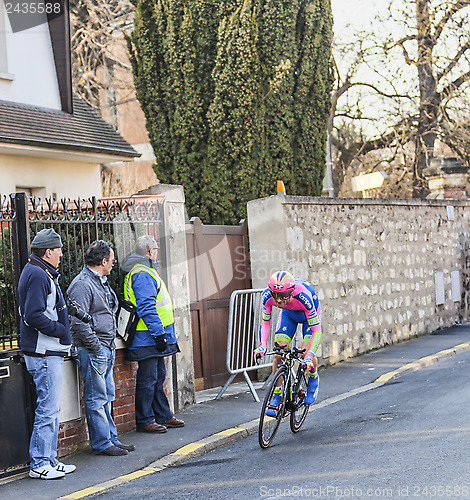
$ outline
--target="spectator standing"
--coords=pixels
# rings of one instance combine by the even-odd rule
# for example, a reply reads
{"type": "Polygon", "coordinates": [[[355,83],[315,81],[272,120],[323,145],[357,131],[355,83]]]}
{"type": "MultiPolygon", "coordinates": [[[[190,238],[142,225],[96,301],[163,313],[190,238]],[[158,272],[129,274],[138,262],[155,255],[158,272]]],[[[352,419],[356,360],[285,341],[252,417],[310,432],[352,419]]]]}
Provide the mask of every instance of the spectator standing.
{"type": "Polygon", "coordinates": [[[155,239],[148,235],[137,238],[135,252],[126,259],[122,267],[122,272],[126,274],[124,288],[124,297],[137,306],[137,312],[140,319],[137,325],[136,333],[127,351],[127,360],[139,362],[136,380],[135,407],[137,432],[162,433],[167,432],[167,427],[183,427],[185,422],[177,419],[172,413],[163,387],[166,375],[165,358],[179,351],[175,334],[173,306],[165,284],[157,272],[157,257],[158,247],[155,239]]]}
{"type": "Polygon", "coordinates": [[[61,463],[57,459],[57,446],[59,427],[60,400],[64,358],[68,355],[71,345],[71,338],[66,305],[58,281],[59,275],[58,268],[62,254],[62,242],[60,236],[52,228],[38,231],[31,244],[31,254],[21,274],[18,287],[20,320],[20,347],[24,355],[26,366],[34,381],[37,395],[37,404],[29,451],[31,461],[29,474],[30,478],[45,479],[58,479],[75,470],[75,465],[61,463]]]}
{"type": "Polygon", "coordinates": [[[107,279],[111,272],[115,262],[113,249],[111,244],[102,240],[92,242],[85,254],[85,265],[80,274],[75,277],[67,290],[67,294],[74,311],[78,310],[74,317],[70,317],[73,342],[72,354],[78,365],[83,382],[83,395],[90,442],[94,454],[114,456],[125,455],[136,448],[132,445],[125,445],[119,441],[114,421],[111,412],[111,405],[115,398],[115,388],[113,376],[113,370],[115,359],[115,340],[117,328],[115,314],[118,308],[118,300],[107,279]]]}

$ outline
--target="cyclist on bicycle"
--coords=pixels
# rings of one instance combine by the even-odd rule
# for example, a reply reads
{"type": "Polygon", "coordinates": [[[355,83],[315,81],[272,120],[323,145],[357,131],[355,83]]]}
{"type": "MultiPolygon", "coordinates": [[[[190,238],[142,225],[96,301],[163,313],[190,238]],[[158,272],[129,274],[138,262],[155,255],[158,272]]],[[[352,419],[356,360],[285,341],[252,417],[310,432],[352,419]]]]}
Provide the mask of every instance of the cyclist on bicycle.
{"type": "MultiPolygon", "coordinates": [[[[312,404],[316,399],[318,394],[319,378],[317,371],[318,362],[315,354],[320,344],[321,338],[320,311],[319,299],[312,285],[304,280],[296,280],[291,273],[284,271],[277,271],[270,277],[268,286],[262,294],[263,310],[262,324],[260,330],[260,344],[254,353],[263,356],[266,350],[270,328],[273,305],[281,309],[274,339],[281,347],[289,347],[299,323],[303,325],[303,340],[302,349],[306,349],[304,356],[304,361],[309,372],[307,391],[305,403],[312,404]]],[[[269,406],[278,407],[280,402],[281,386],[275,392],[269,406]]],[[[277,371],[281,359],[280,355],[275,355],[272,368],[273,374],[277,371]]],[[[276,410],[268,408],[265,413],[269,416],[275,416],[276,410]]]]}

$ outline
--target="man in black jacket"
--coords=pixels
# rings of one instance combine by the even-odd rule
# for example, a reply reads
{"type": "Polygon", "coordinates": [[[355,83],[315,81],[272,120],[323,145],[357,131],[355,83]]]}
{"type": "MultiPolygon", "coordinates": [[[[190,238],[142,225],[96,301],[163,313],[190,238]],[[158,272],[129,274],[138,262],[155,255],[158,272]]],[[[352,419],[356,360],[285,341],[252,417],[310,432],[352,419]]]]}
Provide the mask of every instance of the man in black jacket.
{"type": "Polygon", "coordinates": [[[65,302],[58,283],[59,274],[57,270],[62,256],[62,244],[60,236],[52,229],[43,229],[37,233],[31,244],[32,254],[21,274],[18,287],[20,316],[20,346],[24,355],[26,366],[33,378],[36,387],[37,403],[33,430],[30,443],[30,477],[41,479],[55,479],[63,477],[77,468],[73,465],[65,465],[57,460],[57,447],[61,390],[64,358],[68,355],[71,345],[71,337],[65,302]]]}

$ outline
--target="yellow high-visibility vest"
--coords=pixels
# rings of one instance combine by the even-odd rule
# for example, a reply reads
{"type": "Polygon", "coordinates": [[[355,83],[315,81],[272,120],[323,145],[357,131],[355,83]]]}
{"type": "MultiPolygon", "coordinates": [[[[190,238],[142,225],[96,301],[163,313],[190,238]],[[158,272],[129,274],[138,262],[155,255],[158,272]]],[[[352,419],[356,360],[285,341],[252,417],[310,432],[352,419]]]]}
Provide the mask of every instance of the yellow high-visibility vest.
{"type": "MultiPolygon", "coordinates": [[[[148,267],[142,264],[137,264],[132,267],[130,272],[126,275],[124,291],[125,299],[130,301],[134,305],[136,305],[136,301],[134,292],[132,288],[132,276],[140,272],[147,272],[157,283],[159,292],[158,292],[156,300],[156,310],[161,320],[164,327],[174,323],[174,314],[171,299],[165,284],[158,274],[156,270],[148,267]]],[[[148,328],[144,321],[140,319],[136,328],[138,330],[148,330],[148,328]]]]}

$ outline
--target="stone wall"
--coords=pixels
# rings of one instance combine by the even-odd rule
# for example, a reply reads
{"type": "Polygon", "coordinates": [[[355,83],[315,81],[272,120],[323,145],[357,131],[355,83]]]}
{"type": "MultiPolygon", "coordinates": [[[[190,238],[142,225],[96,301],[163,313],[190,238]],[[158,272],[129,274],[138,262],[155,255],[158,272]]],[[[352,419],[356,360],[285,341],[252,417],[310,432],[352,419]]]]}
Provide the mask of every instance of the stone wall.
{"type": "Polygon", "coordinates": [[[270,274],[278,269],[287,269],[297,277],[306,279],[314,285],[321,302],[323,332],[321,358],[323,364],[334,363],[375,348],[447,327],[469,319],[468,296],[468,258],[470,214],[468,201],[459,200],[385,200],[309,198],[278,195],[248,203],[248,221],[253,288],[265,287],[270,274]],[[443,303],[436,298],[436,286],[439,292],[443,283],[443,303]],[[454,278],[453,290],[451,276],[452,270],[454,278]]]}

